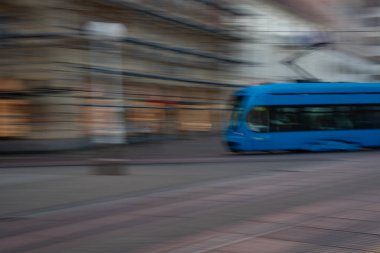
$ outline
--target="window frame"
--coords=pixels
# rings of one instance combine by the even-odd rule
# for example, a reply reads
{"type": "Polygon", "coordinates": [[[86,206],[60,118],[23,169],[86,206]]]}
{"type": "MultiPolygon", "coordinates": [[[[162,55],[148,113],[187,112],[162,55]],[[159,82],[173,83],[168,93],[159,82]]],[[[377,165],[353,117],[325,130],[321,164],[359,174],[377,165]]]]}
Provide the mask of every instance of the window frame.
{"type": "Polygon", "coordinates": [[[297,132],[324,131],[369,130],[373,130],[380,129],[380,117],[371,118],[371,112],[380,114],[380,103],[378,104],[324,104],[290,105],[259,105],[251,107],[247,112],[246,119],[247,128],[252,131],[258,133],[282,133],[297,132]],[[289,126],[293,125],[294,126],[299,125],[298,129],[289,128],[289,130],[279,130],[273,131],[274,127],[272,124],[273,118],[275,114],[273,109],[298,109],[298,122],[290,122],[289,126]],[[254,129],[250,115],[257,108],[267,108],[268,124],[267,131],[259,131],[254,129]],[[310,110],[309,114],[316,113],[317,116],[307,119],[307,114],[304,112],[308,109],[321,109],[320,111],[313,112],[310,110]],[[310,125],[306,124],[307,120],[319,121],[319,127],[316,122],[315,125],[310,127],[310,125]],[[357,127],[360,123],[359,117],[363,117],[361,124],[365,124],[364,122],[368,123],[369,127],[357,127]],[[336,119],[341,117],[341,121],[336,119]],[[328,122],[329,117],[331,121],[328,122]],[[372,107],[372,109],[367,109],[372,107]]]}

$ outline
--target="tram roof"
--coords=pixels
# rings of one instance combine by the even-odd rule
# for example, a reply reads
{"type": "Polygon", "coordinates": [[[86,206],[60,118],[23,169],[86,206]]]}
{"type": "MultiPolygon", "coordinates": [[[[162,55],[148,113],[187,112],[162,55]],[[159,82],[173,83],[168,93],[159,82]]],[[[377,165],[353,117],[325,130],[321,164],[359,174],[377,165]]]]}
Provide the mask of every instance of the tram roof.
{"type": "Polygon", "coordinates": [[[380,83],[337,83],[331,82],[333,83],[278,83],[258,85],[251,86],[244,88],[237,92],[237,94],[253,94],[251,93],[260,94],[258,93],[265,94],[289,95],[296,94],[319,94],[317,93],[325,94],[323,93],[342,94],[359,93],[363,94],[380,93],[380,83]]]}

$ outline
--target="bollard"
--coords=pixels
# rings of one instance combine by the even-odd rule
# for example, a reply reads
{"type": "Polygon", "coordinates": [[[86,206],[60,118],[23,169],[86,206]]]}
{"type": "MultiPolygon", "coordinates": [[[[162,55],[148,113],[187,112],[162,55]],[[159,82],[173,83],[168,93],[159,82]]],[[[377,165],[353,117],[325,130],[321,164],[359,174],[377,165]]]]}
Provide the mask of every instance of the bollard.
{"type": "Polygon", "coordinates": [[[93,174],[96,175],[124,175],[129,174],[128,171],[127,165],[128,161],[124,159],[106,158],[100,158],[98,159],[94,159],[94,167],[93,174]]]}

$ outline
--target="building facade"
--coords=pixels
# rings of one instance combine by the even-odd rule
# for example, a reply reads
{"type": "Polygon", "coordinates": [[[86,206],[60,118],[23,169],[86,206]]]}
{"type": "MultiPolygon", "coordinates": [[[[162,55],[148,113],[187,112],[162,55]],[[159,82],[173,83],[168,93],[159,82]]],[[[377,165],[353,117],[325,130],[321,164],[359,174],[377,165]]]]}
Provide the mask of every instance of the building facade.
{"type": "Polygon", "coordinates": [[[251,43],[245,45],[241,52],[243,60],[255,60],[258,65],[253,69],[242,66],[242,76],[246,75],[258,82],[283,82],[300,79],[315,79],[328,82],[365,82],[372,81],[373,74],[377,72],[376,66],[368,57],[358,52],[365,52],[362,45],[360,49],[352,47],[359,40],[363,40],[363,28],[358,26],[356,21],[346,13],[347,1],[328,1],[320,2],[303,0],[271,1],[252,0],[247,2],[245,9],[251,9],[251,16],[238,17],[245,26],[247,33],[251,34],[251,43]],[[291,64],[288,64],[289,60],[296,59],[295,55],[300,57],[291,64]],[[352,27],[357,27],[355,31],[349,32],[352,27]],[[322,48],[315,46],[325,44],[322,48]]]}
{"type": "Polygon", "coordinates": [[[0,144],[3,150],[36,150],[70,148],[85,145],[92,141],[107,143],[121,143],[135,136],[162,135],[196,131],[211,131],[219,129],[224,116],[225,100],[230,91],[245,84],[237,70],[245,65],[252,65],[251,61],[244,61],[238,58],[235,45],[241,43],[243,35],[235,33],[235,27],[229,21],[243,14],[223,1],[185,0],[181,1],[161,0],[88,0],[84,1],[66,0],[5,0],[0,3],[1,14],[0,39],[0,109],[2,122],[0,130],[0,144]]]}
{"type": "Polygon", "coordinates": [[[380,77],[379,73],[380,69],[380,1],[364,0],[359,2],[357,1],[349,1],[341,4],[345,6],[345,13],[347,16],[351,16],[354,22],[351,27],[354,27],[354,31],[352,31],[351,37],[355,38],[354,43],[353,49],[369,61],[376,65],[372,76],[372,81],[380,81],[380,77]]]}

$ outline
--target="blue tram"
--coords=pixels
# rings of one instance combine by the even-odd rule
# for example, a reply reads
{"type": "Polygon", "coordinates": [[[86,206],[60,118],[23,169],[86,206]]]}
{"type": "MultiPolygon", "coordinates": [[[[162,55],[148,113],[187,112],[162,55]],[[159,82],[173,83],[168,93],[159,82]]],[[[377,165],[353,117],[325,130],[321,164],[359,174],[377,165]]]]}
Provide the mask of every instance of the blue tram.
{"type": "Polygon", "coordinates": [[[234,152],[256,151],[293,150],[322,151],[341,150],[357,150],[363,148],[380,146],[380,83],[285,83],[283,84],[271,84],[261,85],[244,88],[236,92],[233,98],[233,108],[230,121],[225,134],[225,141],[229,149],[234,152]]]}

